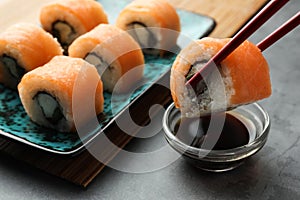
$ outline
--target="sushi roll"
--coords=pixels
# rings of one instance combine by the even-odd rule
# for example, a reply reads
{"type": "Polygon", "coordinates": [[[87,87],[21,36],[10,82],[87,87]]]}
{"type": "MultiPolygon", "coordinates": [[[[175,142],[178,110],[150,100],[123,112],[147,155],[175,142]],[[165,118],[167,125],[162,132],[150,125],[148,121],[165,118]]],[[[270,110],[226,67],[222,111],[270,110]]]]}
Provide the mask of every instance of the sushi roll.
{"type": "Polygon", "coordinates": [[[43,28],[57,38],[60,43],[64,49],[64,53],[67,54],[67,50],[69,45],[79,36],[89,31],[99,24],[102,23],[108,23],[107,16],[102,6],[99,2],[92,0],[60,0],[56,2],[46,5],[41,9],[40,14],[40,21],[43,28]]]}
{"type": "Polygon", "coordinates": [[[14,25],[10,27],[5,31],[0,34],[0,82],[12,89],[17,89],[17,85],[25,73],[34,69],[46,63],[50,60],[57,55],[62,55],[62,49],[59,43],[50,34],[45,31],[40,27],[33,24],[27,23],[20,23],[14,25]]]}
{"type": "Polygon", "coordinates": [[[69,47],[69,56],[73,57],[82,58],[96,66],[98,72],[101,76],[105,91],[112,92],[122,93],[126,92],[143,77],[144,65],[144,57],[139,45],[127,32],[120,29],[113,25],[105,24],[100,24],[92,30],[76,39],[69,47]]]}
{"type": "Polygon", "coordinates": [[[127,30],[138,42],[145,53],[154,54],[162,54],[166,51],[170,51],[174,47],[176,46],[176,42],[180,31],[180,20],[178,15],[174,7],[165,0],[135,0],[126,6],[120,13],[116,21],[116,25],[123,30],[127,30]]]}
{"type": "Polygon", "coordinates": [[[102,112],[104,104],[102,82],[94,66],[86,62],[82,59],[76,58],[72,58],[65,56],[56,56],[49,62],[43,66],[31,71],[24,75],[18,87],[20,98],[25,110],[31,119],[39,125],[57,130],[63,132],[75,132],[74,112],[73,112],[75,106],[79,103],[84,104],[85,98],[90,98],[95,95],[94,106],[96,114],[88,111],[85,114],[85,108],[81,114],[82,118],[81,122],[87,122],[92,117],[102,112]],[[76,105],[74,92],[77,94],[76,105]]]}
{"type": "Polygon", "coordinates": [[[171,69],[170,86],[173,100],[176,107],[181,109],[186,116],[191,117],[198,116],[204,113],[208,113],[212,111],[220,111],[236,107],[240,105],[247,104],[269,97],[271,94],[271,84],[268,64],[261,52],[255,45],[248,41],[244,42],[224,60],[220,64],[215,71],[220,75],[219,81],[217,76],[211,76],[205,77],[205,82],[201,81],[197,86],[198,90],[190,92],[192,89],[185,86],[186,81],[190,78],[212,57],[226,44],[231,40],[228,39],[203,38],[192,43],[182,50],[175,60],[171,69]]]}

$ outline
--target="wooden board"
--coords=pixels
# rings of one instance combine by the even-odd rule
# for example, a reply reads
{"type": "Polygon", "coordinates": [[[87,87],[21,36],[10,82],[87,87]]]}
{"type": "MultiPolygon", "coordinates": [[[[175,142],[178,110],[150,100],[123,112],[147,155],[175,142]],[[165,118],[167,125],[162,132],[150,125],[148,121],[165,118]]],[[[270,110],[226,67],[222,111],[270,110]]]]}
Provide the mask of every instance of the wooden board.
{"type": "Polygon", "coordinates": [[[230,37],[238,31],[250,18],[252,16],[263,6],[269,1],[267,0],[169,0],[176,7],[199,13],[210,16],[214,18],[217,24],[216,29],[209,35],[212,37],[220,37],[218,38],[230,37]]]}
{"type": "MultiPolygon", "coordinates": [[[[105,162],[101,163],[86,151],[76,156],[72,157],[55,156],[15,142],[4,139],[0,139],[0,146],[1,154],[7,154],[21,161],[29,164],[48,173],[52,174],[76,184],[86,187],[101,170],[105,167],[105,163],[110,161],[117,152],[117,151],[109,149],[105,153],[107,156],[105,162]]],[[[213,17],[217,23],[216,28],[210,36],[222,38],[231,36],[239,30],[241,26],[247,22],[268,0],[208,0],[171,0],[169,1],[177,7],[213,17]]],[[[15,0],[2,0],[0,3],[0,30],[3,30],[12,24],[19,22],[31,22],[38,23],[38,15],[40,7],[46,3],[54,0],[27,0],[21,7],[19,1],[15,0]]],[[[148,113],[148,109],[151,105],[156,104],[166,105],[170,103],[171,99],[169,91],[161,86],[155,85],[130,108],[132,113],[137,113],[133,117],[138,124],[142,125],[147,123],[149,119],[144,113],[148,113]],[[157,97],[153,100],[153,96],[157,97]]],[[[107,132],[111,140],[120,147],[124,147],[130,141],[131,137],[123,132],[115,125],[112,125],[107,132]]],[[[164,80],[168,82],[168,74],[164,80]]],[[[134,133],[139,130],[133,130],[134,133]]]]}

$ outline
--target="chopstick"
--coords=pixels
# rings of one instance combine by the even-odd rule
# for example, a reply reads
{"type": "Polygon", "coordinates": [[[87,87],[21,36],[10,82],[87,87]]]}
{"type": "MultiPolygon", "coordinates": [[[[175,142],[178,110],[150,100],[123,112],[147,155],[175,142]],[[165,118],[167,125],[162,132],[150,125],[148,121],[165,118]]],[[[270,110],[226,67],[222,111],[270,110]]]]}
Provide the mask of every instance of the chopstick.
{"type": "Polygon", "coordinates": [[[195,89],[197,85],[197,83],[203,80],[203,77],[205,77],[213,71],[214,67],[214,66],[218,65],[233,51],[253,33],[271,17],[290,0],[272,0],[243,28],[234,36],[230,42],[229,42],[215,55],[196,73],[195,73],[193,77],[186,82],[186,85],[190,85],[193,89],[195,89]]]}
{"type": "Polygon", "coordinates": [[[261,51],[263,51],[269,47],[277,41],[282,37],[295,28],[300,24],[300,11],[296,14],[289,20],[273,32],[263,40],[256,45],[261,51]]]}

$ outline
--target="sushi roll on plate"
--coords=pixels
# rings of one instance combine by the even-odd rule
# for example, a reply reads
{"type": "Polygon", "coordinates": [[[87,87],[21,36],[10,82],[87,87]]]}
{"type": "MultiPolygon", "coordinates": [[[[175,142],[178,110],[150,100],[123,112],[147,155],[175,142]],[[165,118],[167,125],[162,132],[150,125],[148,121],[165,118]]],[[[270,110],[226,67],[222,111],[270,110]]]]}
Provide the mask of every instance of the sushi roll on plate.
{"type": "Polygon", "coordinates": [[[211,75],[205,77],[204,81],[199,82],[196,90],[185,86],[186,82],[190,78],[212,57],[226,44],[231,40],[227,39],[203,38],[192,43],[182,50],[175,60],[171,69],[170,85],[172,97],[174,101],[175,106],[181,110],[187,117],[196,117],[202,114],[234,108],[240,105],[247,104],[269,97],[271,94],[271,84],[268,64],[260,50],[255,45],[248,41],[244,42],[225,59],[221,63],[211,75]]]}
{"type": "Polygon", "coordinates": [[[117,18],[116,22],[116,26],[124,30],[127,30],[136,40],[140,45],[144,52],[144,53],[155,54],[163,54],[163,52],[170,50],[176,45],[177,38],[180,32],[180,20],[175,8],[165,0],[135,0],[130,3],[122,10],[117,18]]]}
{"type": "Polygon", "coordinates": [[[0,34],[0,82],[9,87],[13,89],[17,89],[17,85],[25,73],[34,69],[39,66],[43,65],[52,59],[55,55],[62,55],[62,49],[59,43],[50,34],[45,31],[40,27],[36,25],[28,23],[20,23],[14,25],[10,27],[5,31],[0,34]]]}
{"type": "Polygon", "coordinates": [[[126,31],[124,31],[113,25],[105,24],[100,24],[92,30],[76,39],[69,47],[69,56],[72,57],[82,58],[96,66],[98,72],[101,76],[104,86],[104,90],[111,92],[123,93],[128,91],[133,85],[143,78],[144,66],[144,57],[139,45],[126,31]]]}
{"type": "Polygon", "coordinates": [[[43,28],[57,38],[60,43],[64,49],[64,53],[67,54],[67,50],[69,45],[79,36],[89,31],[99,24],[102,23],[108,23],[107,16],[102,6],[99,2],[92,0],[59,0],[59,1],[46,5],[41,9],[40,14],[40,21],[43,28]]]}
{"type": "Polygon", "coordinates": [[[18,87],[20,98],[26,112],[33,121],[42,126],[54,129],[63,132],[76,132],[74,116],[74,108],[77,106],[83,106],[79,115],[82,119],[77,120],[84,124],[84,123],[89,121],[92,117],[97,115],[103,111],[103,103],[104,105],[102,82],[94,66],[79,58],[72,58],[65,56],[56,56],[49,62],[43,66],[31,71],[24,75],[18,87]],[[85,105],[87,101],[92,102],[94,106],[85,105]],[[96,97],[93,99],[89,98],[96,97]]]}

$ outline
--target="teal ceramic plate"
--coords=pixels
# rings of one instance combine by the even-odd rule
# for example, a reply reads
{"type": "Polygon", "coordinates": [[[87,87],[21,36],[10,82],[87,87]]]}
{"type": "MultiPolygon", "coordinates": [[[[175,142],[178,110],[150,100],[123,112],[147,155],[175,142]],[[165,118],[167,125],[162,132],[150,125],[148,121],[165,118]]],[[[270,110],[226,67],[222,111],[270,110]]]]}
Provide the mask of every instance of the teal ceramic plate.
{"type": "MultiPolygon", "coordinates": [[[[80,151],[86,145],[93,141],[93,138],[102,133],[116,118],[120,114],[132,104],[156,82],[165,74],[169,71],[176,55],[168,55],[164,57],[146,56],[145,59],[146,63],[145,67],[144,80],[145,84],[137,90],[132,93],[129,98],[125,95],[114,98],[114,103],[112,108],[111,101],[111,96],[108,92],[104,94],[105,99],[104,112],[99,118],[99,127],[90,133],[87,133],[86,137],[80,139],[77,134],[70,134],[62,133],[41,127],[32,122],[25,112],[18,96],[17,92],[6,88],[0,84],[0,135],[4,136],[19,142],[50,152],[58,154],[72,154],[80,151]]],[[[177,10],[181,20],[181,32],[184,37],[178,40],[178,47],[184,47],[186,40],[183,38],[197,39],[206,35],[214,28],[215,24],[211,18],[204,16],[181,10],[177,10]]],[[[129,1],[120,1],[100,0],[108,15],[110,23],[114,23],[116,17],[120,11],[129,1]]]]}

